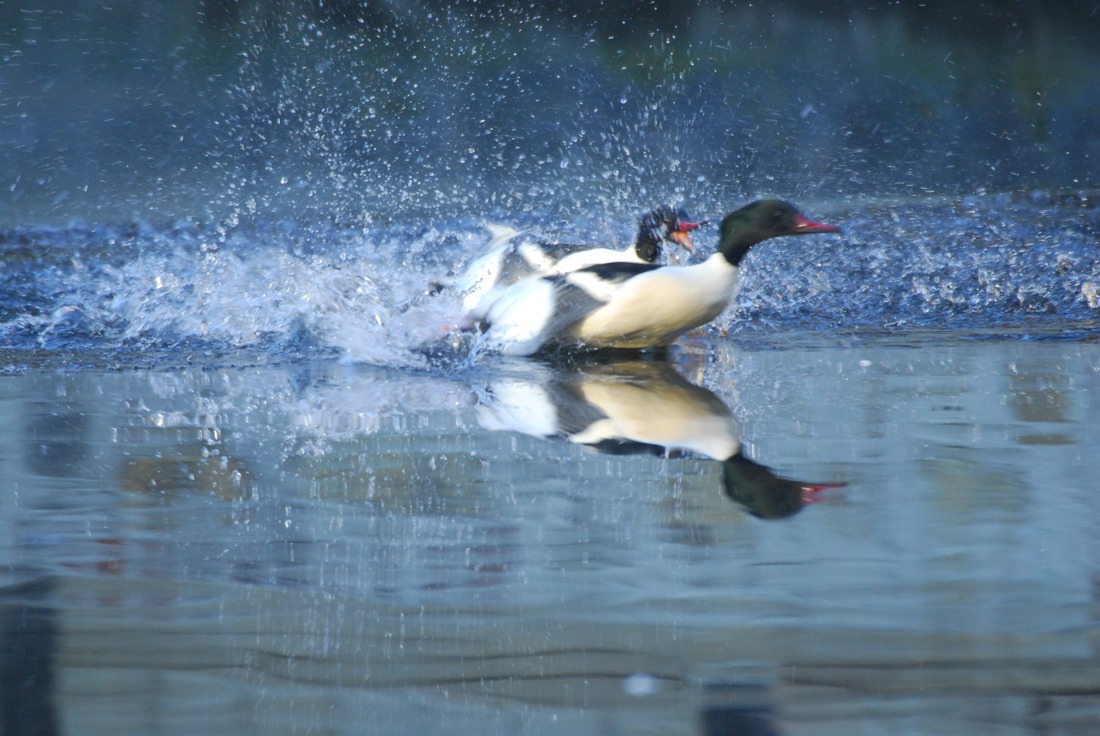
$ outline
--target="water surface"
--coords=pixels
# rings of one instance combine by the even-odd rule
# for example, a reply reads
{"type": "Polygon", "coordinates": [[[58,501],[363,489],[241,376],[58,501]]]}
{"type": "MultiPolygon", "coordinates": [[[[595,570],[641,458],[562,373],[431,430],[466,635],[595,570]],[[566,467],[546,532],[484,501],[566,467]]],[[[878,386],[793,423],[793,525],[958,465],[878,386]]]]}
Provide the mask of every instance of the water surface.
{"type": "Polygon", "coordinates": [[[1095,487],[1100,353],[1092,341],[964,340],[948,333],[911,342],[868,336],[839,347],[831,337],[763,348],[724,343],[672,363],[549,365],[524,361],[441,373],[395,371],[321,360],[274,366],[29,371],[0,379],[4,424],[4,638],[14,645],[7,686],[27,695],[23,717],[88,732],[194,733],[232,722],[236,732],[351,731],[368,721],[372,732],[601,732],[723,733],[763,719],[775,733],[1092,732],[1097,721],[1095,487]],[[508,427],[508,396],[562,395],[565,386],[599,404],[605,418],[646,411],[640,401],[617,405],[605,396],[622,389],[644,393],[665,423],[688,416],[710,428],[707,448],[730,442],[781,478],[845,485],[815,492],[809,505],[771,504],[766,493],[729,494],[723,462],[702,452],[601,452],[566,436],[535,437],[531,410],[508,427]]]}
{"type": "MultiPolygon", "coordinates": [[[[8,1],[0,18],[0,528],[0,705],[4,733],[232,733],[1093,734],[1100,725],[1096,540],[1100,284],[1094,9],[1086,6],[853,6],[648,4],[630,25],[605,6],[441,7],[338,3],[111,3],[77,0],[63,8],[8,1]],[[552,238],[625,245],[643,211],[667,203],[714,222],[756,196],[781,196],[844,230],[843,237],[768,241],[745,258],[742,291],[726,313],[660,360],[502,359],[459,330],[458,296],[445,285],[485,248],[487,220],[538,230],[552,238]]],[[[695,233],[703,257],[716,246],[713,224],[695,233]]]]}

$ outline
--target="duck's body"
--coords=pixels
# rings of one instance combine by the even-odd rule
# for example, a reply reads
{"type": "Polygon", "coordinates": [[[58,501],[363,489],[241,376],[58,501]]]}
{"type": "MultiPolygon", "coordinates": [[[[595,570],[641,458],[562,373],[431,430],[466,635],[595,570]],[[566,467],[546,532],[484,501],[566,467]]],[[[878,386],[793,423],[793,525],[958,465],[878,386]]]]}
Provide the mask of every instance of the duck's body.
{"type": "Polygon", "coordinates": [[[717,317],[726,307],[736,290],[739,274],[738,268],[728,263],[719,253],[699,264],[676,268],[656,268],[631,275],[626,271],[614,268],[576,272],[569,280],[572,285],[590,294],[599,294],[604,304],[571,326],[566,333],[569,338],[593,347],[644,348],[667,345],[686,332],[717,317]],[[655,298],[660,308],[654,309],[655,298]]]}
{"type": "Polygon", "coordinates": [[[641,349],[667,345],[689,330],[714,318],[725,308],[737,283],[738,271],[718,254],[699,264],[674,268],[663,268],[642,264],[610,264],[590,267],[555,277],[529,279],[513,286],[492,301],[483,318],[490,326],[485,338],[508,355],[530,355],[550,342],[594,348],[641,349]]]}
{"type": "Polygon", "coordinates": [[[671,268],[649,264],[613,263],[590,266],[563,275],[525,280],[490,298],[482,309],[487,342],[509,355],[529,355],[551,344],[589,348],[642,349],[665,346],[693,328],[706,324],[719,315],[737,294],[740,261],[753,245],[771,237],[840,231],[838,227],[809,221],[788,203],[764,199],[726,216],[722,224],[719,251],[700,264],[671,268]]]}
{"type": "Polygon", "coordinates": [[[654,263],[661,257],[663,241],[672,242],[691,252],[692,248],[689,232],[700,224],[691,221],[683,210],[661,207],[642,216],[636,239],[630,246],[620,249],[578,244],[547,242],[522,231],[500,226],[488,226],[493,235],[488,253],[474,261],[455,285],[462,295],[463,307],[470,319],[483,319],[488,305],[495,301],[506,288],[525,279],[539,275],[559,275],[595,265],[615,262],[654,263]]]}

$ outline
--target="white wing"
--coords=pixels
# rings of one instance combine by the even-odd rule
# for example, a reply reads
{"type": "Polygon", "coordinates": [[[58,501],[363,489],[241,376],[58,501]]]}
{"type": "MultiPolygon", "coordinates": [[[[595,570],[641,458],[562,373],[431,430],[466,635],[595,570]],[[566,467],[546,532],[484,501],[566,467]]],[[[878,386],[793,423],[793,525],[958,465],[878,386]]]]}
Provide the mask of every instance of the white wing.
{"type": "Polygon", "coordinates": [[[454,288],[462,295],[463,309],[469,313],[494,286],[500,279],[504,264],[504,258],[514,239],[523,232],[510,226],[494,223],[484,223],[484,227],[490,234],[491,239],[485,248],[487,252],[472,262],[463,274],[454,281],[454,288]]]}

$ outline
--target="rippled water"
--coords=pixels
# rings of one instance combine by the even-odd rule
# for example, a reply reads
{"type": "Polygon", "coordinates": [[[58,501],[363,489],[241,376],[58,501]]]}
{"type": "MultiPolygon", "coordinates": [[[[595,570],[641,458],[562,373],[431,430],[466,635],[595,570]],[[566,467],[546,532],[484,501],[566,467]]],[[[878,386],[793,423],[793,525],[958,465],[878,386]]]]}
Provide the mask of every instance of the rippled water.
{"type": "MultiPolygon", "coordinates": [[[[1033,10],[1023,19],[983,9],[755,8],[699,3],[641,25],[503,5],[407,15],[398,4],[263,4],[170,3],[154,13],[76,0],[72,12],[17,3],[0,11],[0,152],[8,177],[0,191],[0,713],[3,733],[366,733],[1093,734],[1100,725],[1098,500],[1100,277],[1095,78],[1088,76],[1093,20],[1033,10]],[[745,258],[741,293],[729,311],[662,360],[577,356],[504,360],[455,331],[459,298],[444,286],[485,248],[487,219],[570,240],[625,245],[642,211],[671,203],[713,223],[754,196],[782,196],[845,231],[841,237],[769,240],[745,258]]],[[[695,233],[703,258],[717,241],[713,224],[695,233]]]]}
{"type": "Polygon", "coordinates": [[[344,730],[366,722],[373,733],[536,733],[565,728],[575,733],[838,733],[1091,733],[1097,725],[1096,464],[1100,352],[1092,341],[968,340],[948,331],[903,337],[800,336],[755,347],[708,339],[708,353],[664,362],[551,364],[506,360],[445,371],[347,366],[328,358],[272,365],[59,370],[45,366],[0,377],[3,446],[2,623],[6,693],[22,693],[10,716],[57,731],[195,733],[232,725],[236,733],[344,730]],[[623,442],[592,443],[610,425],[623,442]],[[666,435],[693,426],[675,445],[666,435]]]}
{"type": "MultiPolygon", "coordinates": [[[[479,254],[489,236],[475,220],[368,228],[247,223],[15,228],[3,233],[2,487],[4,693],[22,693],[7,717],[50,731],[204,733],[232,720],[238,733],[336,729],[369,719],[372,733],[569,732],[763,733],[1092,732],[1097,724],[1095,493],[1098,395],[1096,209],[1089,197],[1027,196],[809,210],[846,228],[834,243],[774,240],[751,253],[736,306],[707,330],[685,339],[671,361],[507,360],[452,341],[458,295],[430,291],[479,254]]],[[[626,242],[633,220],[624,216],[604,237],[626,242]]],[[[584,236],[546,217],[521,224],[584,236]]]]}

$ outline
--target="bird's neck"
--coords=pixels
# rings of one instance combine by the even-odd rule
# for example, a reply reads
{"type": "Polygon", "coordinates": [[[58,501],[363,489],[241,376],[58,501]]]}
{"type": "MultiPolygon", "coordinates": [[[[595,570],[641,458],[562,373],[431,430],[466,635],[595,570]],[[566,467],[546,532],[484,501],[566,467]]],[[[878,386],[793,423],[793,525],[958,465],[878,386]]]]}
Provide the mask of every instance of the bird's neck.
{"type": "Polygon", "coordinates": [[[750,237],[735,237],[720,245],[719,251],[726,261],[734,267],[739,267],[740,263],[749,250],[760,241],[750,237]]]}
{"type": "Polygon", "coordinates": [[[652,263],[656,262],[660,254],[660,243],[647,234],[639,234],[634,246],[635,253],[640,260],[647,263],[652,263]]]}

